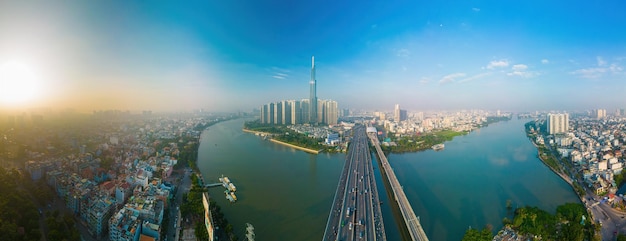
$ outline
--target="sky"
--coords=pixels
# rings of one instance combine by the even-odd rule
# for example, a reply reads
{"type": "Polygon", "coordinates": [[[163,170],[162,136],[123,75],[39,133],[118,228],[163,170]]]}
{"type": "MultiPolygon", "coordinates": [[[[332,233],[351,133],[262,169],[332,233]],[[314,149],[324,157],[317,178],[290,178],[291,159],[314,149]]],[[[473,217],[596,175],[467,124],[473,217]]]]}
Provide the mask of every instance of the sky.
{"type": "Polygon", "coordinates": [[[397,104],[410,111],[430,110],[497,109],[512,111],[605,109],[626,108],[626,3],[622,1],[603,1],[599,4],[586,1],[254,1],[62,1],[0,1],[0,76],[4,95],[12,93],[8,74],[1,73],[17,62],[35,81],[28,88],[33,96],[25,101],[0,103],[4,106],[70,108],[87,111],[106,109],[172,111],[187,111],[201,108],[212,111],[247,111],[273,101],[308,98],[311,56],[315,56],[318,98],[337,100],[341,108],[377,110],[390,110],[397,104]]]}

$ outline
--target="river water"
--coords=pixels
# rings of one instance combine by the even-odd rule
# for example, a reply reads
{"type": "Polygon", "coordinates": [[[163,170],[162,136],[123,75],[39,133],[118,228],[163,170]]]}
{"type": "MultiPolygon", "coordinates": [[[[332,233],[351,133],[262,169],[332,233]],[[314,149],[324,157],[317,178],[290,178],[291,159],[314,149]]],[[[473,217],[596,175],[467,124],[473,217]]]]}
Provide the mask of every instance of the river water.
{"type": "MultiPolygon", "coordinates": [[[[507,215],[506,202],[511,199],[513,208],[525,205],[537,206],[553,213],[557,206],[566,202],[578,202],[576,195],[566,183],[554,174],[537,159],[535,147],[525,138],[523,120],[512,120],[494,124],[447,142],[444,150],[390,155],[388,159],[405,191],[430,240],[460,240],[468,227],[481,228],[488,223],[500,229],[502,218],[507,215]]],[[[243,238],[245,223],[251,223],[255,228],[257,240],[321,240],[338,180],[345,158],[344,154],[326,154],[314,155],[273,143],[241,130],[244,120],[240,119],[215,124],[202,134],[198,165],[207,182],[215,182],[222,174],[228,176],[237,187],[238,202],[231,204],[224,198],[223,187],[213,188],[208,192],[218,203],[240,237],[243,238]]],[[[399,240],[399,234],[392,216],[380,178],[379,169],[374,169],[377,174],[379,191],[383,200],[383,214],[388,240],[399,240]]]]}

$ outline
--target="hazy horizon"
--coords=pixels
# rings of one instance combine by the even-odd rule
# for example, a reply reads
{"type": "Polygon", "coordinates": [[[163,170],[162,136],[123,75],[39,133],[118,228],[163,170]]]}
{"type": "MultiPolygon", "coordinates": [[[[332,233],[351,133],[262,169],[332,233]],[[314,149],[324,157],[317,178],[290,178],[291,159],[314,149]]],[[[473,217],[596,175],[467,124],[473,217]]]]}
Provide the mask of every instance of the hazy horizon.
{"type": "Polygon", "coordinates": [[[393,3],[385,2],[310,2],[272,1],[242,3],[218,1],[194,1],[183,4],[115,1],[92,2],[4,1],[0,3],[0,79],[0,95],[7,96],[0,103],[0,109],[35,108],[71,108],[84,112],[103,109],[170,111],[188,111],[196,109],[211,111],[247,111],[272,101],[307,98],[311,56],[316,58],[318,98],[336,100],[341,108],[381,110],[391,110],[396,103],[408,110],[500,109],[506,111],[607,109],[610,114],[616,108],[626,108],[626,70],[626,15],[622,14],[626,3],[615,1],[592,4],[580,1],[570,2],[565,9],[561,3],[537,1],[511,3],[492,1],[454,3],[424,2],[393,3]],[[34,81],[18,87],[31,92],[28,98],[20,93],[12,97],[13,81],[26,75],[34,81]]]}

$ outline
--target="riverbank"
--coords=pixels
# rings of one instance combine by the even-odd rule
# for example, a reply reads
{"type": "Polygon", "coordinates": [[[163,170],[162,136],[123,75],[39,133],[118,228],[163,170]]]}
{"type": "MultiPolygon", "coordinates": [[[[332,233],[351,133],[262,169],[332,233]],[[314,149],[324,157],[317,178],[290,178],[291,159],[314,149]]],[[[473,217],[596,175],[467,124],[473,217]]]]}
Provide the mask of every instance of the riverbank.
{"type": "Polygon", "coordinates": [[[435,145],[442,144],[448,141],[452,141],[455,137],[460,136],[464,136],[471,132],[466,131],[440,130],[438,131],[432,132],[420,135],[406,136],[401,135],[397,136],[393,133],[393,137],[390,137],[382,143],[389,143],[386,145],[381,145],[381,147],[385,153],[392,153],[397,154],[414,152],[418,152],[430,149],[435,145]]]}
{"type": "Polygon", "coordinates": [[[247,129],[243,128],[242,129],[243,132],[252,133],[256,135],[273,135],[272,133],[257,131],[247,129]]]}
{"type": "Polygon", "coordinates": [[[540,152],[538,152],[538,157],[542,162],[543,164],[549,168],[552,172],[556,174],[562,179],[569,184],[572,189],[577,195],[582,203],[584,203],[584,193],[581,195],[577,189],[577,186],[575,186],[576,184],[568,177],[564,174],[555,169],[554,167],[550,166],[542,156],[540,152]]]}
{"type": "MultiPolygon", "coordinates": [[[[307,153],[318,154],[322,151],[320,150],[316,150],[300,146],[285,142],[281,141],[271,138],[270,141],[279,144],[284,145],[289,147],[307,152],[307,153]]],[[[275,134],[271,133],[265,132],[251,130],[243,128],[242,127],[242,131],[249,133],[251,133],[256,135],[267,136],[271,136],[275,134]]]]}
{"type": "Polygon", "coordinates": [[[303,147],[302,147],[288,143],[280,141],[274,139],[270,139],[270,141],[276,143],[287,146],[310,153],[315,154],[319,154],[320,151],[319,150],[315,150],[303,147]]]}
{"type": "Polygon", "coordinates": [[[204,133],[198,159],[198,165],[206,181],[216,179],[223,174],[228,176],[237,186],[238,201],[232,205],[224,196],[223,189],[210,187],[209,192],[219,206],[241,241],[245,239],[246,223],[250,223],[255,227],[256,240],[285,240],[318,241],[322,238],[332,202],[332,195],[337,189],[337,184],[345,159],[345,154],[326,155],[322,153],[317,155],[272,143],[260,137],[242,130],[244,122],[249,120],[243,119],[220,123],[204,133]]]}

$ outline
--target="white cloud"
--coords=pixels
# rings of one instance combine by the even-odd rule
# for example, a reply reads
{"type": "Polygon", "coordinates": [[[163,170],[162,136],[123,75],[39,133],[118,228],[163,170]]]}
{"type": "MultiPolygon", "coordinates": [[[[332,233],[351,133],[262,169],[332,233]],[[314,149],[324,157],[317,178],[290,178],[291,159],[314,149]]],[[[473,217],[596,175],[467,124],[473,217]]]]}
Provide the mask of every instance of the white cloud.
{"type": "Polygon", "coordinates": [[[547,59],[542,59],[541,62],[543,64],[548,64],[549,62],[549,60],[547,59]]]}
{"type": "MultiPolygon", "coordinates": [[[[285,73],[281,72],[275,72],[272,77],[276,79],[282,79],[280,80],[286,79],[289,75],[285,73]]],[[[285,72],[289,72],[288,70],[284,70],[280,69],[280,70],[285,72]]],[[[274,68],[277,69],[279,68],[274,68]]]]}
{"type": "Polygon", "coordinates": [[[536,72],[530,71],[526,71],[528,70],[528,66],[524,64],[517,64],[512,66],[512,72],[507,73],[508,76],[518,76],[522,77],[527,78],[533,77],[538,75],[538,73],[536,72]]]}
{"type": "Polygon", "coordinates": [[[472,11],[478,12],[482,9],[478,8],[475,7],[471,9],[474,10],[472,11]]]}
{"type": "Polygon", "coordinates": [[[534,72],[518,71],[515,71],[507,73],[508,76],[518,76],[522,77],[527,78],[533,77],[538,75],[538,73],[534,72]]]}
{"type": "Polygon", "coordinates": [[[513,65],[512,68],[515,71],[523,71],[527,69],[528,67],[527,65],[521,64],[515,64],[517,65],[513,65]]]}
{"type": "Polygon", "coordinates": [[[423,77],[423,79],[422,77],[419,81],[419,85],[420,84],[424,85],[429,83],[430,82],[430,78],[423,77]]]}
{"type": "Polygon", "coordinates": [[[509,62],[506,60],[498,60],[496,61],[492,61],[485,67],[488,69],[492,69],[505,67],[509,66],[509,62]]]}
{"type": "Polygon", "coordinates": [[[404,49],[400,49],[396,51],[396,56],[400,57],[404,57],[405,58],[410,56],[410,51],[408,49],[402,48],[404,49]]]}
{"type": "Polygon", "coordinates": [[[458,81],[458,83],[463,83],[468,82],[479,79],[486,76],[490,75],[491,73],[487,72],[489,73],[483,73],[472,76],[458,81]]]}
{"type": "Polygon", "coordinates": [[[601,67],[606,65],[607,63],[602,57],[598,56],[597,57],[597,65],[601,67]]]}
{"type": "Polygon", "coordinates": [[[587,68],[585,69],[581,69],[571,72],[571,74],[577,75],[582,78],[591,79],[596,79],[601,77],[602,76],[603,76],[607,69],[605,68],[587,68]]]}
{"type": "Polygon", "coordinates": [[[456,78],[460,78],[466,76],[466,74],[464,73],[455,73],[444,76],[441,80],[440,78],[439,82],[441,84],[445,84],[447,83],[454,82],[456,78]]]}
{"type": "Polygon", "coordinates": [[[608,62],[599,56],[596,58],[597,62],[597,67],[592,67],[579,69],[574,71],[570,72],[570,74],[576,75],[581,78],[590,79],[598,79],[608,74],[612,74],[614,75],[618,74],[622,74],[624,69],[619,64],[615,63],[608,64],[608,62]]]}
{"type": "Polygon", "coordinates": [[[620,66],[614,63],[612,63],[609,68],[609,70],[613,73],[618,73],[624,70],[623,69],[621,66],[620,66]]]}

